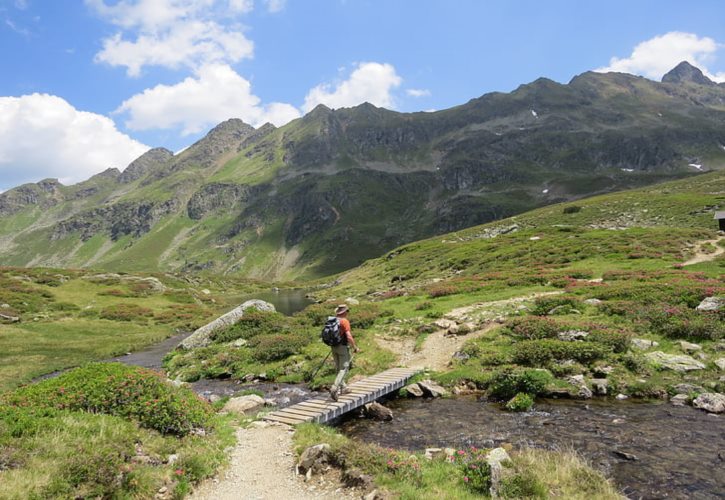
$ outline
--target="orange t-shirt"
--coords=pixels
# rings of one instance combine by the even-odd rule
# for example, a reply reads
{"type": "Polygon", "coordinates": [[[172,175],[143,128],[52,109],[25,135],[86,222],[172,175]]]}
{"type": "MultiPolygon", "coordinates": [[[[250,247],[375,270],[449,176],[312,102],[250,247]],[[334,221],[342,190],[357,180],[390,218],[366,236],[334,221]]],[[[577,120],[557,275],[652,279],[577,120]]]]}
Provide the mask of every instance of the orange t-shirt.
{"type": "Polygon", "coordinates": [[[353,343],[353,338],[351,332],[351,328],[349,320],[346,318],[339,318],[340,327],[344,335],[346,340],[345,344],[349,345],[353,343]]]}

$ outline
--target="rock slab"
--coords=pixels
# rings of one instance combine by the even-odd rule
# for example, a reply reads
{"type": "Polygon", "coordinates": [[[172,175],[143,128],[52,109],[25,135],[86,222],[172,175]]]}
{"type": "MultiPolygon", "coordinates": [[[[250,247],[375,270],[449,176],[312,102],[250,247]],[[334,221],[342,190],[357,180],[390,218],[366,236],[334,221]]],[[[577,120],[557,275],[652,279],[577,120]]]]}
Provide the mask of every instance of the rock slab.
{"type": "Polygon", "coordinates": [[[725,413],[725,395],[718,393],[702,393],[693,402],[693,406],[711,413],[725,413]]]}
{"type": "Polygon", "coordinates": [[[705,368],[704,364],[687,355],[675,355],[667,354],[661,351],[654,351],[656,352],[647,353],[645,356],[649,361],[657,363],[666,369],[670,369],[679,372],[683,372],[695,370],[700,370],[705,368]]]}
{"type": "Polygon", "coordinates": [[[254,299],[245,302],[238,307],[196,330],[192,335],[188,337],[179,344],[179,348],[189,350],[209,345],[212,340],[212,334],[216,331],[232,325],[236,323],[243,317],[244,313],[247,309],[253,308],[260,311],[269,312],[275,312],[275,307],[271,304],[261,300],[254,299]]]}

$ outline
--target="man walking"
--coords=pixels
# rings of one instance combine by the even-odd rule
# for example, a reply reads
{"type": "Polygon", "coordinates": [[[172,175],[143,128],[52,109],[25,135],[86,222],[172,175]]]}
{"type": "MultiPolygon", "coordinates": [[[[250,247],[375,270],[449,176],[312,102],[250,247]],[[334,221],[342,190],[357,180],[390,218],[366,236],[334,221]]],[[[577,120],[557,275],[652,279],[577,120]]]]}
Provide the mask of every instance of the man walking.
{"type": "Polygon", "coordinates": [[[344,303],[336,307],[335,314],[339,323],[340,333],[342,340],[340,344],[331,347],[336,369],[338,373],[334,383],[330,390],[331,397],[334,401],[338,401],[338,396],[347,392],[347,387],[344,380],[350,368],[350,360],[351,362],[350,350],[351,346],[356,354],[359,350],[352,335],[350,323],[347,318],[349,309],[344,303]]]}

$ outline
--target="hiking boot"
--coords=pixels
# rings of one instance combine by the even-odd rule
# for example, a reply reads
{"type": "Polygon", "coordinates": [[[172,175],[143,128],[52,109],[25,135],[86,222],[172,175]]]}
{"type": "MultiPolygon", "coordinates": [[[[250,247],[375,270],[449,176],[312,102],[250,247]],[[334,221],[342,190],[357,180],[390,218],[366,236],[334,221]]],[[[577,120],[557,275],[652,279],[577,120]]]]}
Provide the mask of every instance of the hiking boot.
{"type": "Polygon", "coordinates": [[[330,396],[333,401],[338,401],[338,389],[336,388],[331,388],[330,391],[330,396]]]}

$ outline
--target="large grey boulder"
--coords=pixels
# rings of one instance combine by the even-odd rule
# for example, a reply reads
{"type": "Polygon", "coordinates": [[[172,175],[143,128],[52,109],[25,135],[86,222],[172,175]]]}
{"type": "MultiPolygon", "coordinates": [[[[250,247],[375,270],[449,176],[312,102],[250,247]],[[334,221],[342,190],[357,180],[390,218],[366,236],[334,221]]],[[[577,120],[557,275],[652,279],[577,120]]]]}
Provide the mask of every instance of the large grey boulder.
{"type": "Polygon", "coordinates": [[[300,457],[296,467],[296,473],[306,475],[308,479],[311,477],[312,472],[319,472],[332,460],[332,451],[330,445],[326,443],[322,443],[307,448],[300,457]]]}
{"type": "Polygon", "coordinates": [[[650,361],[658,364],[664,368],[673,370],[679,372],[684,372],[694,370],[700,370],[705,368],[704,364],[687,355],[673,355],[667,354],[661,351],[650,352],[644,355],[650,361]]]}
{"type": "Polygon", "coordinates": [[[707,297],[701,301],[701,303],[695,308],[699,311],[707,312],[720,310],[725,304],[725,297],[707,297]]]}
{"type": "Polygon", "coordinates": [[[702,409],[708,412],[715,413],[725,413],[725,395],[718,393],[702,393],[693,402],[693,406],[696,408],[702,409]]]}
{"type": "Polygon", "coordinates": [[[265,399],[257,395],[253,394],[242,396],[229,399],[221,411],[235,413],[244,414],[261,407],[265,405],[265,399]]]}
{"type": "Polygon", "coordinates": [[[253,299],[245,302],[241,305],[198,329],[190,336],[181,342],[178,347],[187,350],[208,346],[212,340],[212,334],[216,331],[232,325],[236,323],[244,316],[244,312],[248,309],[253,308],[260,311],[271,312],[275,312],[275,307],[270,303],[257,299],[253,299]]]}
{"type": "Polygon", "coordinates": [[[418,382],[418,386],[422,389],[427,396],[434,397],[438,397],[445,396],[449,393],[442,387],[430,379],[418,382]]]}

